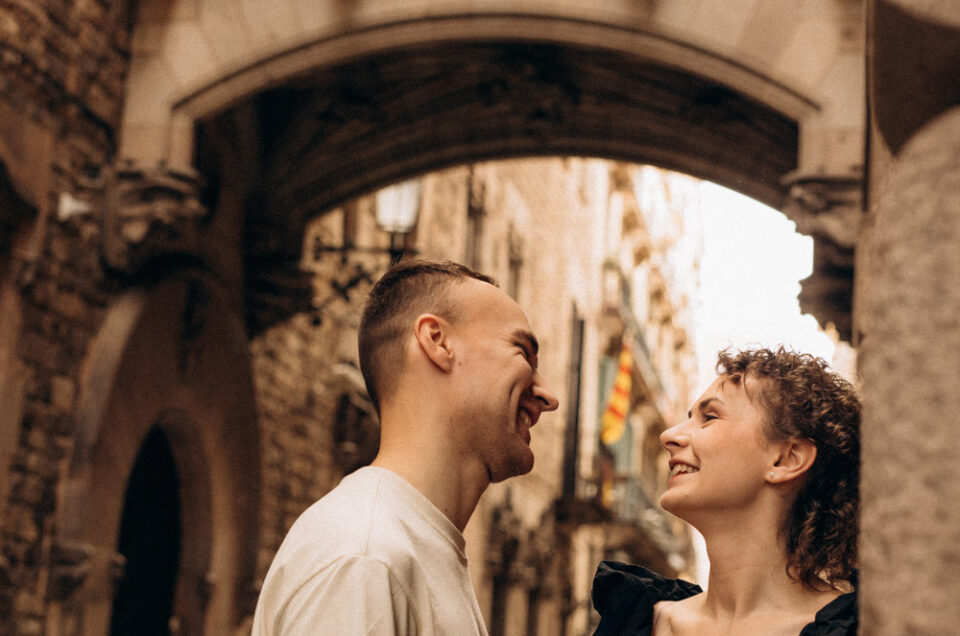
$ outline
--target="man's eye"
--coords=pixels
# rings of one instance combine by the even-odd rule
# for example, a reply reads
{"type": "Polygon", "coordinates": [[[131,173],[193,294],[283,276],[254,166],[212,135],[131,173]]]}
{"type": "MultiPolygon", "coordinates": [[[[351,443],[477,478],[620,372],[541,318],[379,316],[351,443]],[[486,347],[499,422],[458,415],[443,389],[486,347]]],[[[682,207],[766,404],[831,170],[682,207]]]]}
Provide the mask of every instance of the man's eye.
{"type": "Polygon", "coordinates": [[[703,416],[703,420],[706,421],[710,421],[718,418],[717,417],[716,415],[704,413],[703,416]]]}
{"type": "Polygon", "coordinates": [[[535,360],[535,356],[524,346],[518,345],[518,347],[521,351],[527,363],[536,371],[537,367],[535,360]]]}

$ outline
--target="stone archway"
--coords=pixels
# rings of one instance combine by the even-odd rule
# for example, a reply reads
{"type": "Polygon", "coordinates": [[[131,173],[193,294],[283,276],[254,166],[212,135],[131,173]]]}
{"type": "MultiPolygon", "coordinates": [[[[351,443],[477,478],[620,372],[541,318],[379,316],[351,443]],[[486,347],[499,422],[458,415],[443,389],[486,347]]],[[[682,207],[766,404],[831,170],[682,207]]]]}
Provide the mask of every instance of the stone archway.
{"type": "MultiPolygon", "coordinates": [[[[248,328],[252,335],[302,309],[293,301],[306,222],[350,197],[411,174],[476,160],[536,155],[588,155],[651,163],[726,184],[777,208],[783,204],[790,188],[783,179],[797,169],[800,128],[796,119],[718,81],[622,50],[568,43],[468,40],[422,44],[400,51],[371,49],[359,57],[298,75],[280,86],[266,85],[226,110],[197,121],[197,167],[224,195],[207,194],[221,203],[214,216],[226,214],[244,229],[243,251],[248,328]],[[279,282],[290,283],[290,292],[262,300],[260,290],[277,288],[279,282]],[[273,315],[261,316],[258,305],[270,306],[273,315]],[[228,152],[223,139],[233,141],[228,152]]],[[[792,95],[794,112],[815,107],[799,96],[792,95]]],[[[215,94],[195,97],[208,107],[215,94]]],[[[771,91],[789,92],[770,81],[771,91]]]]}
{"type": "MultiPolygon", "coordinates": [[[[803,306],[849,339],[854,245],[859,218],[864,129],[863,4],[857,0],[828,1],[799,12],[789,4],[760,3],[735,10],[709,0],[608,4],[575,0],[468,3],[450,0],[350,4],[332,0],[305,3],[251,0],[240,7],[222,0],[196,5],[190,1],[147,0],[139,5],[122,127],[118,156],[144,165],[192,166],[205,145],[197,126],[238,116],[237,137],[248,138],[258,109],[289,106],[289,100],[311,111],[312,121],[295,123],[300,138],[279,152],[305,164],[300,174],[278,175],[252,198],[253,224],[270,236],[268,251],[244,269],[257,272],[262,261],[288,261],[243,284],[250,290],[278,280],[295,282],[266,304],[300,293],[290,253],[298,253],[305,216],[403,176],[481,159],[535,155],[597,156],[658,165],[712,180],[781,209],[816,241],[815,274],[804,283],[803,306]],[[288,211],[282,220],[263,219],[261,213],[272,208],[288,211]]],[[[264,326],[256,318],[247,324],[255,332],[264,326]]],[[[289,111],[272,122],[290,120],[289,111]]]]}
{"type": "Polygon", "coordinates": [[[847,134],[863,125],[843,112],[858,87],[840,81],[839,68],[862,59],[862,8],[858,2],[825,3],[813,10],[798,12],[789,4],[731,8],[705,0],[629,3],[612,7],[604,3],[568,0],[546,3],[530,0],[476,4],[449,0],[426,0],[414,4],[388,1],[359,5],[332,0],[307,3],[252,0],[243,5],[214,0],[201,8],[188,1],[148,0],[140,3],[130,75],[131,90],[125,108],[120,154],[142,162],[165,160],[172,165],[191,162],[192,124],[263,90],[282,85],[301,74],[358,60],[377,52],[394,53],[419,46],[483,41],[547,43],[579,49],[616,51],[717,81],[739,94],[749,96],[794,119],[809,119],[811,134],[804,152],[813,163],[830,163],[824,145],[840,150],[836,133],[816,144],[819,133],[844,130],[843,160],[860,155],[856,136],[847,134]],[[844,95],[820,96],[830,91],[844,95]]]}
{"type": "Polygon", "coordinates": [[[252,609],[256,556],[260,446],[254,413],[245,333],[214,285],[196,274],[181,272],[150,288],[128,292],[111,310],[85,362],[75,447],[59,510],[53,602],[55,606],[47,618],[58,633],[99,634],[108,633],[116,582],[124,569],[116,551],[120,545],[125,493],[118,483],[127,484],[150,430],[160,430],[167,441],[177,475],[182,533],[172,612],[183,633],[225,633],[233,630],[252,609]]]}

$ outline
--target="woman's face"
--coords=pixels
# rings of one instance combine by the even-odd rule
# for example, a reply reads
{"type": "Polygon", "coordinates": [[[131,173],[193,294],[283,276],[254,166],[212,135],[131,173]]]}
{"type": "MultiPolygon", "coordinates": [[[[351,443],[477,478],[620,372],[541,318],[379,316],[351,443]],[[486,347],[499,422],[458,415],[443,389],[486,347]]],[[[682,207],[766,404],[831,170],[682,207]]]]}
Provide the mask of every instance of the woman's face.
{"type": "Polygon", "coordinates": [[[781,446],[768,439],[764,431],[762,409],[747,395],[757,395],[760,388],[755,377],[719,376],[696,402],[688,413],[688,419],[664,431],[660,437],[661,443],[670,455],[671,474],[660,502],[663,508],[695,525],[702,515],[717,511],[728,514],[739,509],[749,509],[765,486],[768,473],[777,461],[781,446]]]}

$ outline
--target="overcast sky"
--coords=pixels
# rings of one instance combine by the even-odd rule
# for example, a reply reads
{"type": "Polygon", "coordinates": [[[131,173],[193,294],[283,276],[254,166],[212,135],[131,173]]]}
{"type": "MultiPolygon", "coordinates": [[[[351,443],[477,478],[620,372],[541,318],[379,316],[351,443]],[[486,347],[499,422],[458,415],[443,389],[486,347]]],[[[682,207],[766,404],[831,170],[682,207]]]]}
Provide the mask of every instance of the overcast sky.
{"type": "Polygon", "coordinates": [[[700,184],[704,229],[704,253],[701,265],[701,305],[698,315],[699,386],[702,390],[713,380],[716,351],[728,346],[739,348],[758,346],[774,347],[782,343],[800,351],[817,355],[832,361],[834,346],[830,338],[819,330],[816,320],[811,315],[801,315],[797,298],[800,289],[799,280],[809,276],[812,266],[812,239],[795,233],[795,225],[782,214],[754,200],[709,182],[700,184]]]}

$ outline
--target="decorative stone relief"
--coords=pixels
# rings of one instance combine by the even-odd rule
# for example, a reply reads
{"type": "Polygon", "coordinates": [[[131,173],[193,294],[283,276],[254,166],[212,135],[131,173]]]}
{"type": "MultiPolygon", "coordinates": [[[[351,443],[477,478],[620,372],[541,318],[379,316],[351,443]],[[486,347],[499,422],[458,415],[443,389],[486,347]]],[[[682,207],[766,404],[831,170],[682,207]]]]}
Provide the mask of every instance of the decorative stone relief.
{"type": "Polygon", "coordinates": [[[150,261],[169,255],[198,256],[200,241],[199,223],[207,217],[207,211],[199,200],[199,178],[195,175],[176,171],[160,166],[153,168],[142,168],[128,162],[115,168],[106,180],[102,246],[105,263],[112,269],[128,275],[136,274],[150,261]]]}
{"type": "Polygon", "coordinates": [[[60,601],[68,599],[80,588],[90,573],[91,565],[91,558],[94,552],[94,548],[88,544],[77,542],[68,542],[64,543],[55,543],[51,550],[51,575],[49,584],[51,598],[60,601]]]}
{"type": "Polygon", "coordinates": [[[805,175],[792,173],[783,180],[790,189],[781,211],[796,224],[798,232],[829,241],[843,248],[852,249],[856,245],[863,208],[862,193],[863,184],[860,176],[805,175]]]}
{"type": "Polygon", "coordinates": [[[814,254],[813,275],[801,281],[800,306],[803,312],[813,314],[823,327],[832,322],[842,340],[850,341],[852,337],[852,306],[854,279],[854,253],[859,233],[863,207],[862,180],[859,175],[843,176],[792,174],[783,181],[790,187],[787,200],[781,209],[785,215],[796,223],[797,231],[814,237],[814,254]]]}

